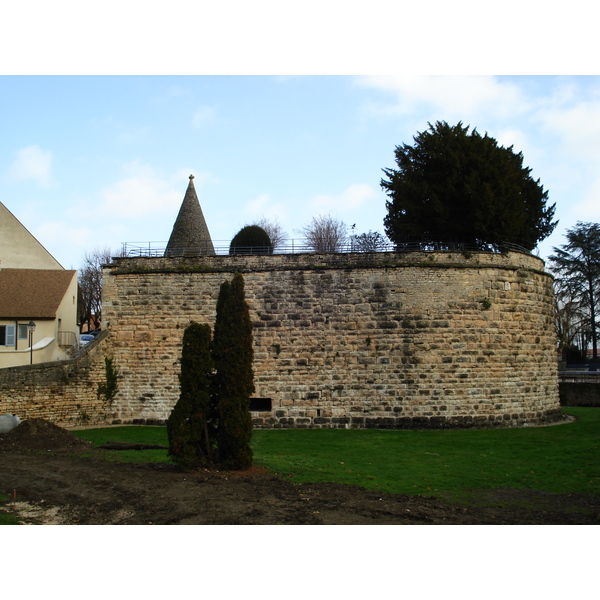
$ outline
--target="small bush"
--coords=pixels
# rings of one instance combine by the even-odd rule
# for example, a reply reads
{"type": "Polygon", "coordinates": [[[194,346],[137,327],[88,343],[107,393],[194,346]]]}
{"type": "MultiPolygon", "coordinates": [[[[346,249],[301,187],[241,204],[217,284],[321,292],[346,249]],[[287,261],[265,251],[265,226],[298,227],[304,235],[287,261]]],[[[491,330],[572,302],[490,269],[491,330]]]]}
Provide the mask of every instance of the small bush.
{"type": "Polygon", "coordinates": [[[97,391],[98,397],[103,396],[108,403],[111,404],[118,391],[118,379],[119,373],[114,363],[114,359],[109,357],[105,357],[105,375],[106,379],[104,383],[99,383],[97,391]]]}
{"type": "Polygon", "coordinates": [[[273,245],[266,231],[259,226],[255,225],[250,225],[242,228],[235,236],[231,242],[229,254],[271,254],[273,251],[273,245]]]}

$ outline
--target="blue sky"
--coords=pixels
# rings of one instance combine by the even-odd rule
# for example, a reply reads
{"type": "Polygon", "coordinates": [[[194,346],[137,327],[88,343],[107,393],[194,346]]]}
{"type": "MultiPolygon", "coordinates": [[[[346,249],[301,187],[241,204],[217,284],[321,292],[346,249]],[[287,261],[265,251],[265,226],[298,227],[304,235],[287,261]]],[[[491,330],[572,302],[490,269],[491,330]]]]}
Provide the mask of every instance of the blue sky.
{"type": "Polygon", "coordinates": [[[198,76],[1,76],[0,85],[3,110],[0,116],[0,199],[66,268],[79,268],[84,252],[107,247],[117,251],[123,242],[167,241],[183,197],[192,173],[212,239],[225,245],[242,226],[262,218],[278,221],[289,238],[300,238],[299,229],[317,215],[329,214],[356,228],[356,232],[382,231],[386,197],[379,185],[383,167],[394,167],[394,149],[437,120],[467,123],[524,153],[524,162],[549,192],[550,203],[556,203],[559,223],[554,234],[538,248],[542,257],[549,255],[553,245],[564,243],[564,231],[578,220],[600,222],[600,76],[435,76],[415,75],[337,76],[198,76]]]}

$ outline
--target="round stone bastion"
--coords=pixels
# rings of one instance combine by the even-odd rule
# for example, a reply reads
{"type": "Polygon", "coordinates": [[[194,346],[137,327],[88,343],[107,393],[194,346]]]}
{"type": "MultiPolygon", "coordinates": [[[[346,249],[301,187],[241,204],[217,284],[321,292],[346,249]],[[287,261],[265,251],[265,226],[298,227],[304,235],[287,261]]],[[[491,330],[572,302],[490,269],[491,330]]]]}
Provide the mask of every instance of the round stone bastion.
{"type": "Polygon", "coordinates": [[[553,282],[541,259],[524,253],[411,252],[401,253],[296,254],[247,256],[149,257],[117,258],[103,270],[103,322],[109,333],[107,351],[119,373],[119,387],[109,415],[113,423],[164,423],[178,398],[183,329],[192,321],[213,325],[220,284],[238,272],[244,276],[246,297],[253,325],[255,395],[249,403],[255,428],[442,428],[535,426],[563,420],[559,404],[554,309],[553,282]]]}

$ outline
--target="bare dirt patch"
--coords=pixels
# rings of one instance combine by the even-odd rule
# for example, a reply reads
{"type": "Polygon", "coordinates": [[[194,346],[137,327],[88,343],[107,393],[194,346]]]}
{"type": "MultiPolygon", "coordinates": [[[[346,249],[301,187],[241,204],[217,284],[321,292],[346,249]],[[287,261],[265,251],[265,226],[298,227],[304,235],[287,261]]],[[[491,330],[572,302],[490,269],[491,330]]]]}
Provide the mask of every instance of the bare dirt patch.
{"type": "Polygon", "coordinates": [[[477,506],[461,506],[430,497],[389,494],[342,484],[298,484],[263,469],[255,468],[242,472],[197,471],[183,474],[170,464],[140,464],[107,462],[103,457],[103,452],[65,430],[40,419],[29,419],[7,434],[0,435],[0,493],[11,498],[5,508],[17,514],[27,523],[58,524],[370,524],[600,524],[600,498],[571,494],[555,494],[532,490],[497,489],[477,492],[477,506]]]}

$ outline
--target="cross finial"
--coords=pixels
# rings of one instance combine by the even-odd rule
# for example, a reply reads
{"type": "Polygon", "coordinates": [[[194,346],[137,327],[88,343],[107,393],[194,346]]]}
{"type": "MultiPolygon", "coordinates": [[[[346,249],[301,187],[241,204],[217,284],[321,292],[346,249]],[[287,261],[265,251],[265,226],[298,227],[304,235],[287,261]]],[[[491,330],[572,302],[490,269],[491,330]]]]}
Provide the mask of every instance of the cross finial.
{"type": "Polygon", "coordinates": [[[194,175],[191,174],[189,177],[190,180],[194,179],[194,175]]]}

